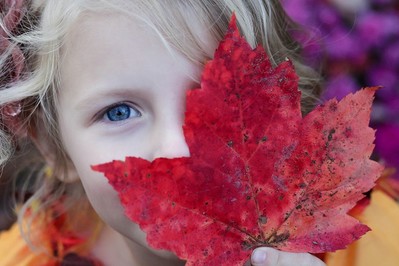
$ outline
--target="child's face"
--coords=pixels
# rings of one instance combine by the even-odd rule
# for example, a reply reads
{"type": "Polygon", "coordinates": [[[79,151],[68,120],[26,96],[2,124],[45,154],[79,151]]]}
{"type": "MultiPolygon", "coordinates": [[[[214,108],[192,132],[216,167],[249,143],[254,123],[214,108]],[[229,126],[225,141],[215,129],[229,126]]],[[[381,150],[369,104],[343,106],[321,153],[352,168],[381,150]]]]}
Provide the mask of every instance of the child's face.
{"type": "Polygon", "coordinates": [[[112,16],[88,15],[73,26],[67,38],[63,53],[64,57],[61,63],[61,89],[59,95],[59,120],[63,143],[80,177],[90,201],[104,221],[123,234],[136,241],[145,241],[136,235],[138,231],[135,225],[125,217],[116,192],[110,186],[104,176],[91,170],[91,165],[107,162],[116,159],[124,159],[127,155],[140,157],[151,160],[157,157],[171,157],[188,156],[189,152],[182,130],[185,105],[185,93],[187,89],[197,87],[190,77],[199,78],[200,69],[179,54],[171,54],[165,47],[157,35],[146,26],[120,16],[112,16]]]}

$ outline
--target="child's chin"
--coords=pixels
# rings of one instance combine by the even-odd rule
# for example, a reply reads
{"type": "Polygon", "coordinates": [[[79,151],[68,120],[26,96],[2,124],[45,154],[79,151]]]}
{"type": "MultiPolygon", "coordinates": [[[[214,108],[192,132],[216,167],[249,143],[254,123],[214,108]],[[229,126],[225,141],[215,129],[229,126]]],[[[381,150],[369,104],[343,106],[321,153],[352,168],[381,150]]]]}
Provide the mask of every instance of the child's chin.
{"type": "Polygon", "coordinates": [[[175,254],[169,251],[152,248],[147,242],[146,239],[146,234],[140,229],[138,225],[132,222],[133,228],[136,230],[131,230],[130,233],[129,238],[137,245],[141,246],[158,257],[159,257],[168,261],[181,261],[175,254]],[[131,233],[134,232],[133,234],[131,233]]]}

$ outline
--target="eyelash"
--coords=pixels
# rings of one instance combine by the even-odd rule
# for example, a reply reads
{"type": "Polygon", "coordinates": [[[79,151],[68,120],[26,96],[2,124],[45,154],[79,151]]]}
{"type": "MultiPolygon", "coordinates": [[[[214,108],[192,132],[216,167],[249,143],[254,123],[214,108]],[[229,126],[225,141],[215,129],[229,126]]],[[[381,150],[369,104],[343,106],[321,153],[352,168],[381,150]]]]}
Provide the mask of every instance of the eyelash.
{"type": "Polygon", "coordinates": [[[131,118],[139,117],[143,116],[142,115],[140,111],[137,107],[132,106],[132,104],[127,103],[123,102],[119,102],[114,104],[107,107],[102,111],[100,113],[97,119],[95,120],[101,120],[106,122],[115,123],[122,122],[131,118]],[[118,107],[125,107],[129,108],[128,111],[128,117],[117,120],[113,120],[110,118],[110,114],[109,112],[118,107]]]}

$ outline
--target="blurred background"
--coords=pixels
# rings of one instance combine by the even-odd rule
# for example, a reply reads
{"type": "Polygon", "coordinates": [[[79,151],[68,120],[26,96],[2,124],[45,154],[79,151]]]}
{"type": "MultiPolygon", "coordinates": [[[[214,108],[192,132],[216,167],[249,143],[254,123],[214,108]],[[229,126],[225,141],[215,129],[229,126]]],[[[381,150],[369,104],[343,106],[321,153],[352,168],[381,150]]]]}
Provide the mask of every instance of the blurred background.
{"type": "Polygon", "coordinates": [[[389,171],[392,186],[399,184],[399,155],[399,0],[282,0],[284,7],[293,20],[306,28],[292,33],[304,45],[303,54],[309,64],[317,68],[321,67],[321,71],[325,80],[325,90],[322,96],[322,100],[327,100],[334,97],[340,99],[347,94],[368,86],[383,86],[377,93],[372,112],[371,126],[376,129],[376,147],[373,157],[385,164],[389,171]]]}

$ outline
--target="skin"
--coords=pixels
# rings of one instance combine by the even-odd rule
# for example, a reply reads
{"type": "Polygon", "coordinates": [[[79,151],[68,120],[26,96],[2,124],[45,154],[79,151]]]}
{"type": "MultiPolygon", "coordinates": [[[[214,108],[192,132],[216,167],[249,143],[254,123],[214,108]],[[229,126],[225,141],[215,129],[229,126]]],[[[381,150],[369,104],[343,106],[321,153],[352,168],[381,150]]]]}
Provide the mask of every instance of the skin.
{"type": "MultiPolygon", "coordinates": [[[[171,53],[162,43],[158,36],[146,26],[138,22],[119,15],[110,15],[104,16],[87,14],[71,28],[63,50],[63,59],[60,72],[61,76],[58,111],[61,139],[83,185],[89,200],[97,212],[107,225],[93,249],[93,254],[107,265],[112,265],[116,261],[121,265],[183,265],[183,263],[170,254],[152,250],[146,243],[144,233],[124,215],[117,195],[102,174],[92,171],[89,166],[117,159],[123,159],[128,155],[140,157],[150,160],[159,157],[172,157],[189,156],[189,152],[182,130],[182,125],[184,118],[185,94],[186,90],[197,86],[191,77],[199,78],[201,69],[178,53],[171,53]],[[118,121],[111,121],[109,111],[121,111],[130,110],[130,115],[118,121]]],[[[325,265],[312,255],[286,253],[267,248],[258,248],[252,256],[252,265],[325,265]]]]}

